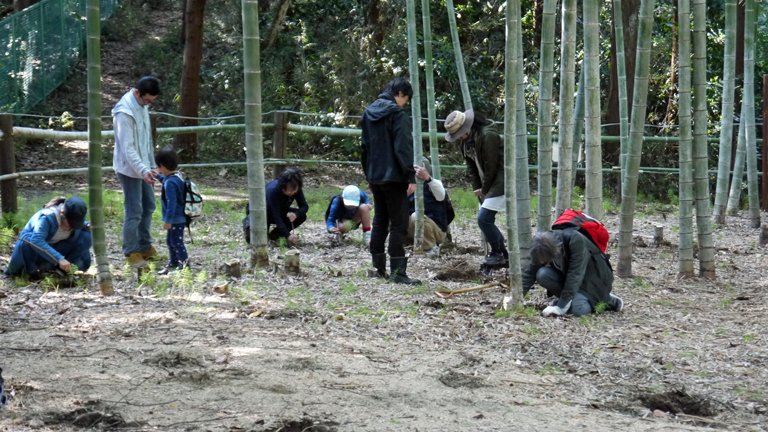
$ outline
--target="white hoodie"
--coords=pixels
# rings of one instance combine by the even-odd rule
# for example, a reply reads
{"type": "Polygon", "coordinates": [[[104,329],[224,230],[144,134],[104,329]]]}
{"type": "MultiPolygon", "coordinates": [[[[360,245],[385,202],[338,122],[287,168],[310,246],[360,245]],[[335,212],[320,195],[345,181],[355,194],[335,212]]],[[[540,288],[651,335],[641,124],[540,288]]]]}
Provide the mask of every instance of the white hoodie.
{"type": "Polygon", "coordinates": [[[115,141],[115,146],[113,158],[113,167],[116,172],[132,178],[142,178],[148,172],[156,167],[151,136],[151,127],[147,106],[140,106],[132,90],[125,94],[113,109],[112,114],[114,123],[115,141]]]}

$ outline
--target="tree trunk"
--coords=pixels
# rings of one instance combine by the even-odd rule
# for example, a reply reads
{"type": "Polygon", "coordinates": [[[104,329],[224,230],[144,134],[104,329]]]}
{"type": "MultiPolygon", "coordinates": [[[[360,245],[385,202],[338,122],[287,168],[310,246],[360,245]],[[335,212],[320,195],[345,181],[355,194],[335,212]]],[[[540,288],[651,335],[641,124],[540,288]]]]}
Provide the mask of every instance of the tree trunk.
{"type": "Polygon", "coordinates": [[[758,183],[757,177],[755,107],[755,46],[755,33],[757,17],[759,13],[759,4],[754,0],[746,0],[746,5],[744,77],[744,87],[745,133],[748,188],[749,216],[751,228],[760,228],[761,217],[760,213],[758,183]]]}
{"type": "MultiPolygon", "coordinates": [[[[407,23],[408,31],[407,35],[409,51],[409,65],[410,79],[413,90],[413,95],[410,102],[412,113],[412,131],[414,155],[414,164],[422,164],[423,155],[422,151],[421,120],[421,110],[419,84],[419,62],[417,44],[418,46],[418,37],[416,29],[416,23],[415,0],[407,0],[407,23]]],[[[423,217],[424,213],[423,190],[423,180],[417,179],[417,185],[415,193],[415,221],[414,244],[413,250],[415,255],[422,254],[423,234],[423,217]]]]}
{"type": "Polygon", "coordinates": [[[678,118],[680,130],[679,155],[679,252],[678,273],[679,277],[694,277],[693,228],[693,178],[691,113],[691,69],[690,0],[679,0],[678,9],[679,35],[679,83],[678,118]]]}
{"type": "MultiPolygon", "coordinates": [[[[516,168],[516,201],[518,236],[518,242],[520,253],[520,266],[525,266],[530,262],[531,224],[530,179],[528,167],[527,119],[525,95],[525,79],[523,66],[522,24],[518,18],[516,29],[517,33],[516,40],[517,48],[516,52],[517,58],[515,69],[517,81],[515,104],[516,102],[515,129],[516,135],[515,146],[516,168]]],[[[516,11],[513,11],[513,16],[520,16],[519,0],[517,0],[518,5],[516,11]]]]}
{"type": "MultiPolygon", "coordinates": [[[[625,66],[626,74],[626,96],[628,101],[633,99],[634,93],[637,45],[638,45],[638,32],[640,0],[622,0],[622,16],[625,66]]],[[[617,52],[618,52],[614,23],[612,21],[611,28],[610,76],[607,101],[605,123],[612,124],[604,129],[607,134],[613,136],[621,136],[621,131],[620,127],[621,119],[619,81],[617,52]]],[[[617,154],[621,143],[606,143],[603,152],[609,155],[617,154]]],[[[628,106],[627,117],[631,116],[632,106],[628,106]]],[[[621,163],[618,159],[612,162],[621,163]]]]}
{"type": "Polygon", "coordinates": [[[380,16],[381,15],[380,6],[381,0],[368,0],[367,10],[365,14],[365,23],[371,30],[372,40],[377,47],[382,45],[385,33],[383,28],[382,28],[380,16]]]}
{"type": "Polygon", "coordinates": [[[458,32],[454,7],[453,0],[446,0],[447,9],[454,53],[459,80],[464,102],[464,107],[465,111],[472,109],[471,95],[469,91],[468,85],[458,32]]]}
{"type": "Polygon", "coordinates": [[[696,204],[696,216],[699,244],[699,273],[701,277],[713,279],[716,277],[715,271],[714,250],[711,222],[710,192],[709,188],[707,126],[708,116],[707,112],[706,41],[706,0],[693,0],[693,17],[694,21],[693,30],[693,107],[694,121],[693,138],[694,188],[696,204]]]}
{"type": "Polygon", "coordinates": [[[180,41],[181,46],[183,47],[185,43],[186,33],[186,12],[187,4],[188,0],[182,0],[181,8],[182,16],[182,23],[181,30],[179,35],[180,41]]]}
{"type": "MultiPolygon", "coordinates": [[[[112,278],[109,267],[109,258],[107,254],[105,230],[104,226],[102,173],[101,164],[102,160],[101,133],[102,129],[101,112],[101,76],[99,0],[88,0],[87,7],[87,55],[88,95],[89,175],[89,209],[93,250],[96,258],[97,278],[101,295],[114,295],[112,278]]],[[[89,269],[80,269],[86,271],[89,269]]]]}
{"type": "Polygon", "coordinates": [[[263,49],[266,50],[273,46],[276,41],[283,24],[282,24],[284,20],[290,5],[290,0],[280,0],[274,15],[271,26],[268,36],[267,40],[263,49]]]}
{"type": "Polygon", "coordinates": [[[538,210],[537,231],[548,231],[552,224],[552,96],[552,90],[554,71],[553,67],[554,47],[554,39],[557,4],[556,0],[544,0],[542,24],[540,66],[538,116],[538,210]]]}
{"type": "Polygon", "coordinates": [[[13,3],[14,12],[19,12],[26,8],[31,6],[39,1],[40,0],[14,0],[13,3]]]}
{"type": "Polygon", "coordinates": [[[251,266],[265,268],[269,265],[269,258],[267,248],[267,222],[263,156],[262,123],[261,73],[260,62],[260,48],[258,0],[242,0],[243,38],[244,94],[245,109],[247,170],[250,210],[251,266]]]}
{"type": "Polygon", "coordinates": [[[637,190],[637,184],[642,147],[648,88],[651,47],[651,37],[653,25],[654,0],[642,0],[639,13],[639,30],[637,36],[639,42],[636,52],[636,65],[634,77],[634,87],[637,91],[633,95],[633,106],[631,116],[630,140],[627,158],[627,171],[622,189],[622,203],[621,208],[617,274],[620,277],[632,277],[632,237],[637,190]]]}
{"type": "Polygon", "coordinates": [[[718,171],[713,218],[714,223],[721,225],[726,223],[726,207],[731,165],[734,109],[735,72],[736,18],[736,0],[725,0],[725,38],[723,84],[723,93],[719,150],[718,171]]]}
{"type": "Polygon", "coordinates": [[[575,80],[575,61],[577,0],[564,0],[562,6],[561,70],[559,132],[559,153],[555,215],[556,217],[572,206],[572,199],[573,193],[571,185],[574,172],[572,168],[573,141],[573,131],[574,127],[573,120],[575,80]]]}
{"type": "Polygon", "coordinates": [[[521,36],[518,32],[518,25],[520,21],[520,5],[519,0],[508,0],[506,12],[505,74],[505,107],[504,146],[505,192],[507,220],[507,236],[509,244],[509,286],[507,294],[502,302],[502,309],[507,309],[508,304],[517,305],[522,302],[522,277],[519,248],[517,239],[516,176],[516,158],[515,145],[516,137],[517,85],[516,81],[517,73],[518,47],[517,38],[521,36]]]}
{"type": "MultiPolygon", "coordinates": [[[[205,0],[187,0],[187,8],[184,15],[185,26],[186,30],[178,112],[180,116],[191,117],[199,117],[199,102],[200,68],[202,57],[203,28],[205,0]]],[[[180,160],[189,163],[196,161],[197,151],[197,137],[195,133],[176,135],[175,143],[177,150],[180,150],[180,160]]],[[[194,118],[179,118],[177,126],[198,126],[198,120],[194,118]]]]}
{"type": "Polygon", "coordinates": [[[584,0],[584,59],[585,81],[585,138],[586,160],[586,176],[585,199],[587,213],[599,220],[603,219],[602,186],[602,155],[600,117],[600,59],[599,26],[600,0],[584,0]]]}

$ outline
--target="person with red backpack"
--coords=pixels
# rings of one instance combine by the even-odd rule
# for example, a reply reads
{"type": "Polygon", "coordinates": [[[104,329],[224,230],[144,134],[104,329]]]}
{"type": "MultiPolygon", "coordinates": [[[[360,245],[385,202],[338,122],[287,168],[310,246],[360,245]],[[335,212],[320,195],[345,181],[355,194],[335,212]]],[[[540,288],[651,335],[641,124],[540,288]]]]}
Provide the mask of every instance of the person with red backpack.
{"type": "Polygon", "coordinates": [[[523,272],[523,293],[527,293],[536,282],[545,289],[550,296],[557,296],[556,300],[543,311],[543,316],[572,314],[578,316],[594,312],[597,305],[601,303],[606,304],[608,310],[621,311],[624,306],[623,300],[612,293],[613,273],[608,256],[604,253],[608,238],[608,233],[603,224],[586,214],[569,209],[557,219],[551,231],[537,233],[532,239],[530,248],[531,264],[523,272]]]}

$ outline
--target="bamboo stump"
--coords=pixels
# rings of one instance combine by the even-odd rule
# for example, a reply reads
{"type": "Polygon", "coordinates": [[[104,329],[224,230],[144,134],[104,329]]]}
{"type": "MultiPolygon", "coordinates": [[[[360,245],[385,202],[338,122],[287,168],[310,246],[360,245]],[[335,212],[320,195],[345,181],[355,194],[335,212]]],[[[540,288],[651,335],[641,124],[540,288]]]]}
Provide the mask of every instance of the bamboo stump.
{"type": "Polygon", "coordinates": [[[654,228],[653,243],[655,247],[660,247],[664,242],[663,228],[665,228],[661,225],[656,225],[654,228]]]}
{"type": "Polygon", "coordinates": [[[300,251],[296,250],[291,250],[285,253],[284,260],[284,270],[286,274],[293,276],[298,276],[300,272],[300,251]]]}
{"type": "Polygon", "coordinates": [[[761,228],[760,237],[759,242],[760,246],[765,246],[768,242],[768,224],[763,224],[761,228]]]}
{"type": "Polygon", "coordinates": [[[241,264],[239,260],[235,259],[225,263],[220,267],[220,272],[232,277],[236,278],[240,278],[242,274],[241,264]]]}

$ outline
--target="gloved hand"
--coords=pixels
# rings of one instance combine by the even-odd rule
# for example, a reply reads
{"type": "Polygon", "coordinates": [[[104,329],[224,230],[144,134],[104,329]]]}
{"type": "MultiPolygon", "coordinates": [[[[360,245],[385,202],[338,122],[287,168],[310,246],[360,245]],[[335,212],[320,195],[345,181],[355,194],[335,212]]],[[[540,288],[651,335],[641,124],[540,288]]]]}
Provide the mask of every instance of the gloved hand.
{"type": "Polygon", "coordinates": [[[549,306],[544,309],[542,313],[543,316],[547,317],[551,315],[556,315],[561,316],[566,314],[570,307],[571,303],[570,301],[563,307],[558,306],[560,305],[554,306],[549,306]]]}

